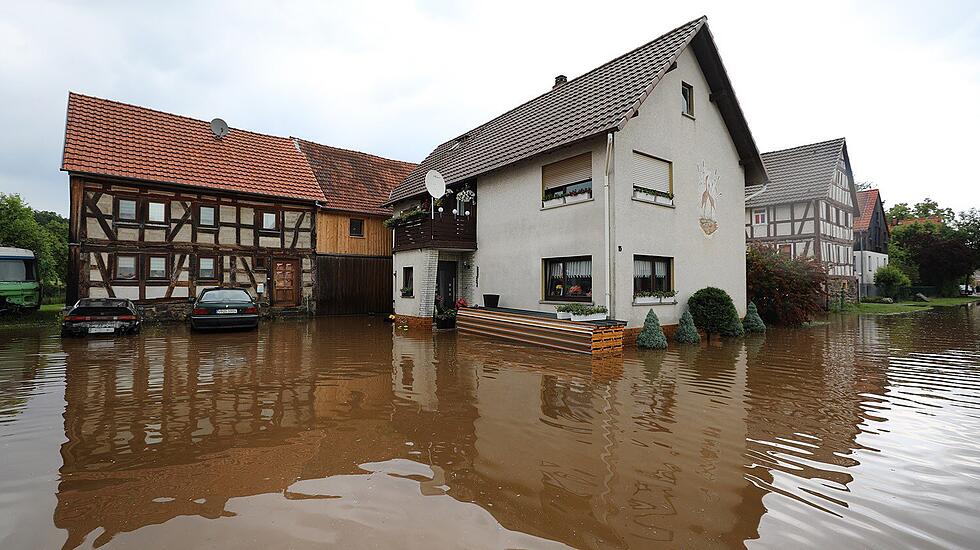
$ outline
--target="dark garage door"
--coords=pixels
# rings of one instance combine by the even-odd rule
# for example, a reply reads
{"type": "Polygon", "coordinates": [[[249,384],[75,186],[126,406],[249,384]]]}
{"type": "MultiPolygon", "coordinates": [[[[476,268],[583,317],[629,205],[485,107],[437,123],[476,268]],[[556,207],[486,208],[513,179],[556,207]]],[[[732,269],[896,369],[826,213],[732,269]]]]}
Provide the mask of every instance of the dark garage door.
{"type": "Polygon", "coordinates": [[[381,257],[318,255],[316,259],[317,295],[317,313],[329,315],[348,314],[389,314],[392,310],[392,257],[381,257]]]}

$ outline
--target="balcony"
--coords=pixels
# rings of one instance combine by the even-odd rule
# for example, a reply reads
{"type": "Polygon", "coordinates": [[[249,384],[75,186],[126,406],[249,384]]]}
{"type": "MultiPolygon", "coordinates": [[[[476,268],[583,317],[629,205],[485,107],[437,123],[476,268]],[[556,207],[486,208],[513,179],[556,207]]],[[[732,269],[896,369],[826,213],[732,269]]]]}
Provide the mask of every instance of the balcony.
{"type": "Polygon", "coordinates": [[[464,250],[476,250],[476,207],[473,205],[469,216],[462,215],[458,216],[447,212],[435,214],[434,219],[429,213],[420,219],[410,221],[394,228],[394,244],[393,248],[395,252],[414,249],[429,248],[464,250]]]}

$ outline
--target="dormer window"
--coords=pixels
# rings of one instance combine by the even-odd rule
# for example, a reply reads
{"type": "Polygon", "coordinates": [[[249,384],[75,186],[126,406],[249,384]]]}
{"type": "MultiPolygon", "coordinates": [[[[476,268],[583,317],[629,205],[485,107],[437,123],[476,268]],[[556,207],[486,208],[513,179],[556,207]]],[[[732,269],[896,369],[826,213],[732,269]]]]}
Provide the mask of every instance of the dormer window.
{"type": "Polygon", "coordinates": [[[695,114],[695,101],[694,97],[693,86],[685,82],[682,82],[682,89],[683,109],[682,113],[693,118],[695,114]]]}

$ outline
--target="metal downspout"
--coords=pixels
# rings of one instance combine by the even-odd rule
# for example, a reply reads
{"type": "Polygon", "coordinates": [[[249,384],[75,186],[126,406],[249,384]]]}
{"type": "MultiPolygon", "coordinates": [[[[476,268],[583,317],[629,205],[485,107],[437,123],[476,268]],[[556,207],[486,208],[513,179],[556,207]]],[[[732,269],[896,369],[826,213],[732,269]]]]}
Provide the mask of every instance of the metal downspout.
{"type": "Polygon", "coordinates": [[[610,220],[611,215],[610,210],[610,189],[609,176],[614,139],[612,131],[607,134],[607,143],[605,159],[605,167],[603,176],[604,216],[605,271],[605,300],[609,318],[615,318],[614,309],[614,305],[612,301],[613,292],[612,269],[612,249],[611,245],[612,239],[612,230],[610,220]]]}

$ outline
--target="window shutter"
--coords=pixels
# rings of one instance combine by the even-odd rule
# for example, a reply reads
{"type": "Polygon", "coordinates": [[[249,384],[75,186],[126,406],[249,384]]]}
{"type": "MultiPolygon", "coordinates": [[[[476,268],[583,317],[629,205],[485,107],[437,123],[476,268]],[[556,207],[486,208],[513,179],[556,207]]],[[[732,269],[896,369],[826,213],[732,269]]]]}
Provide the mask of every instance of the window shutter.
{"type": "Polygon", "coordinates": [[[633,169],[634,186],[653,190],[665,193],[671,193],[671,168],[670,163],[638,152],[634,152],[633,157],[633,169]]]}
{"type": "Polygon", "coordinates": [[[547,165],[543,166],[542,173],[543,184],[545,190],[588,180],[592,179],[592,166],[591,153],[587,153],[547,165]]]}

